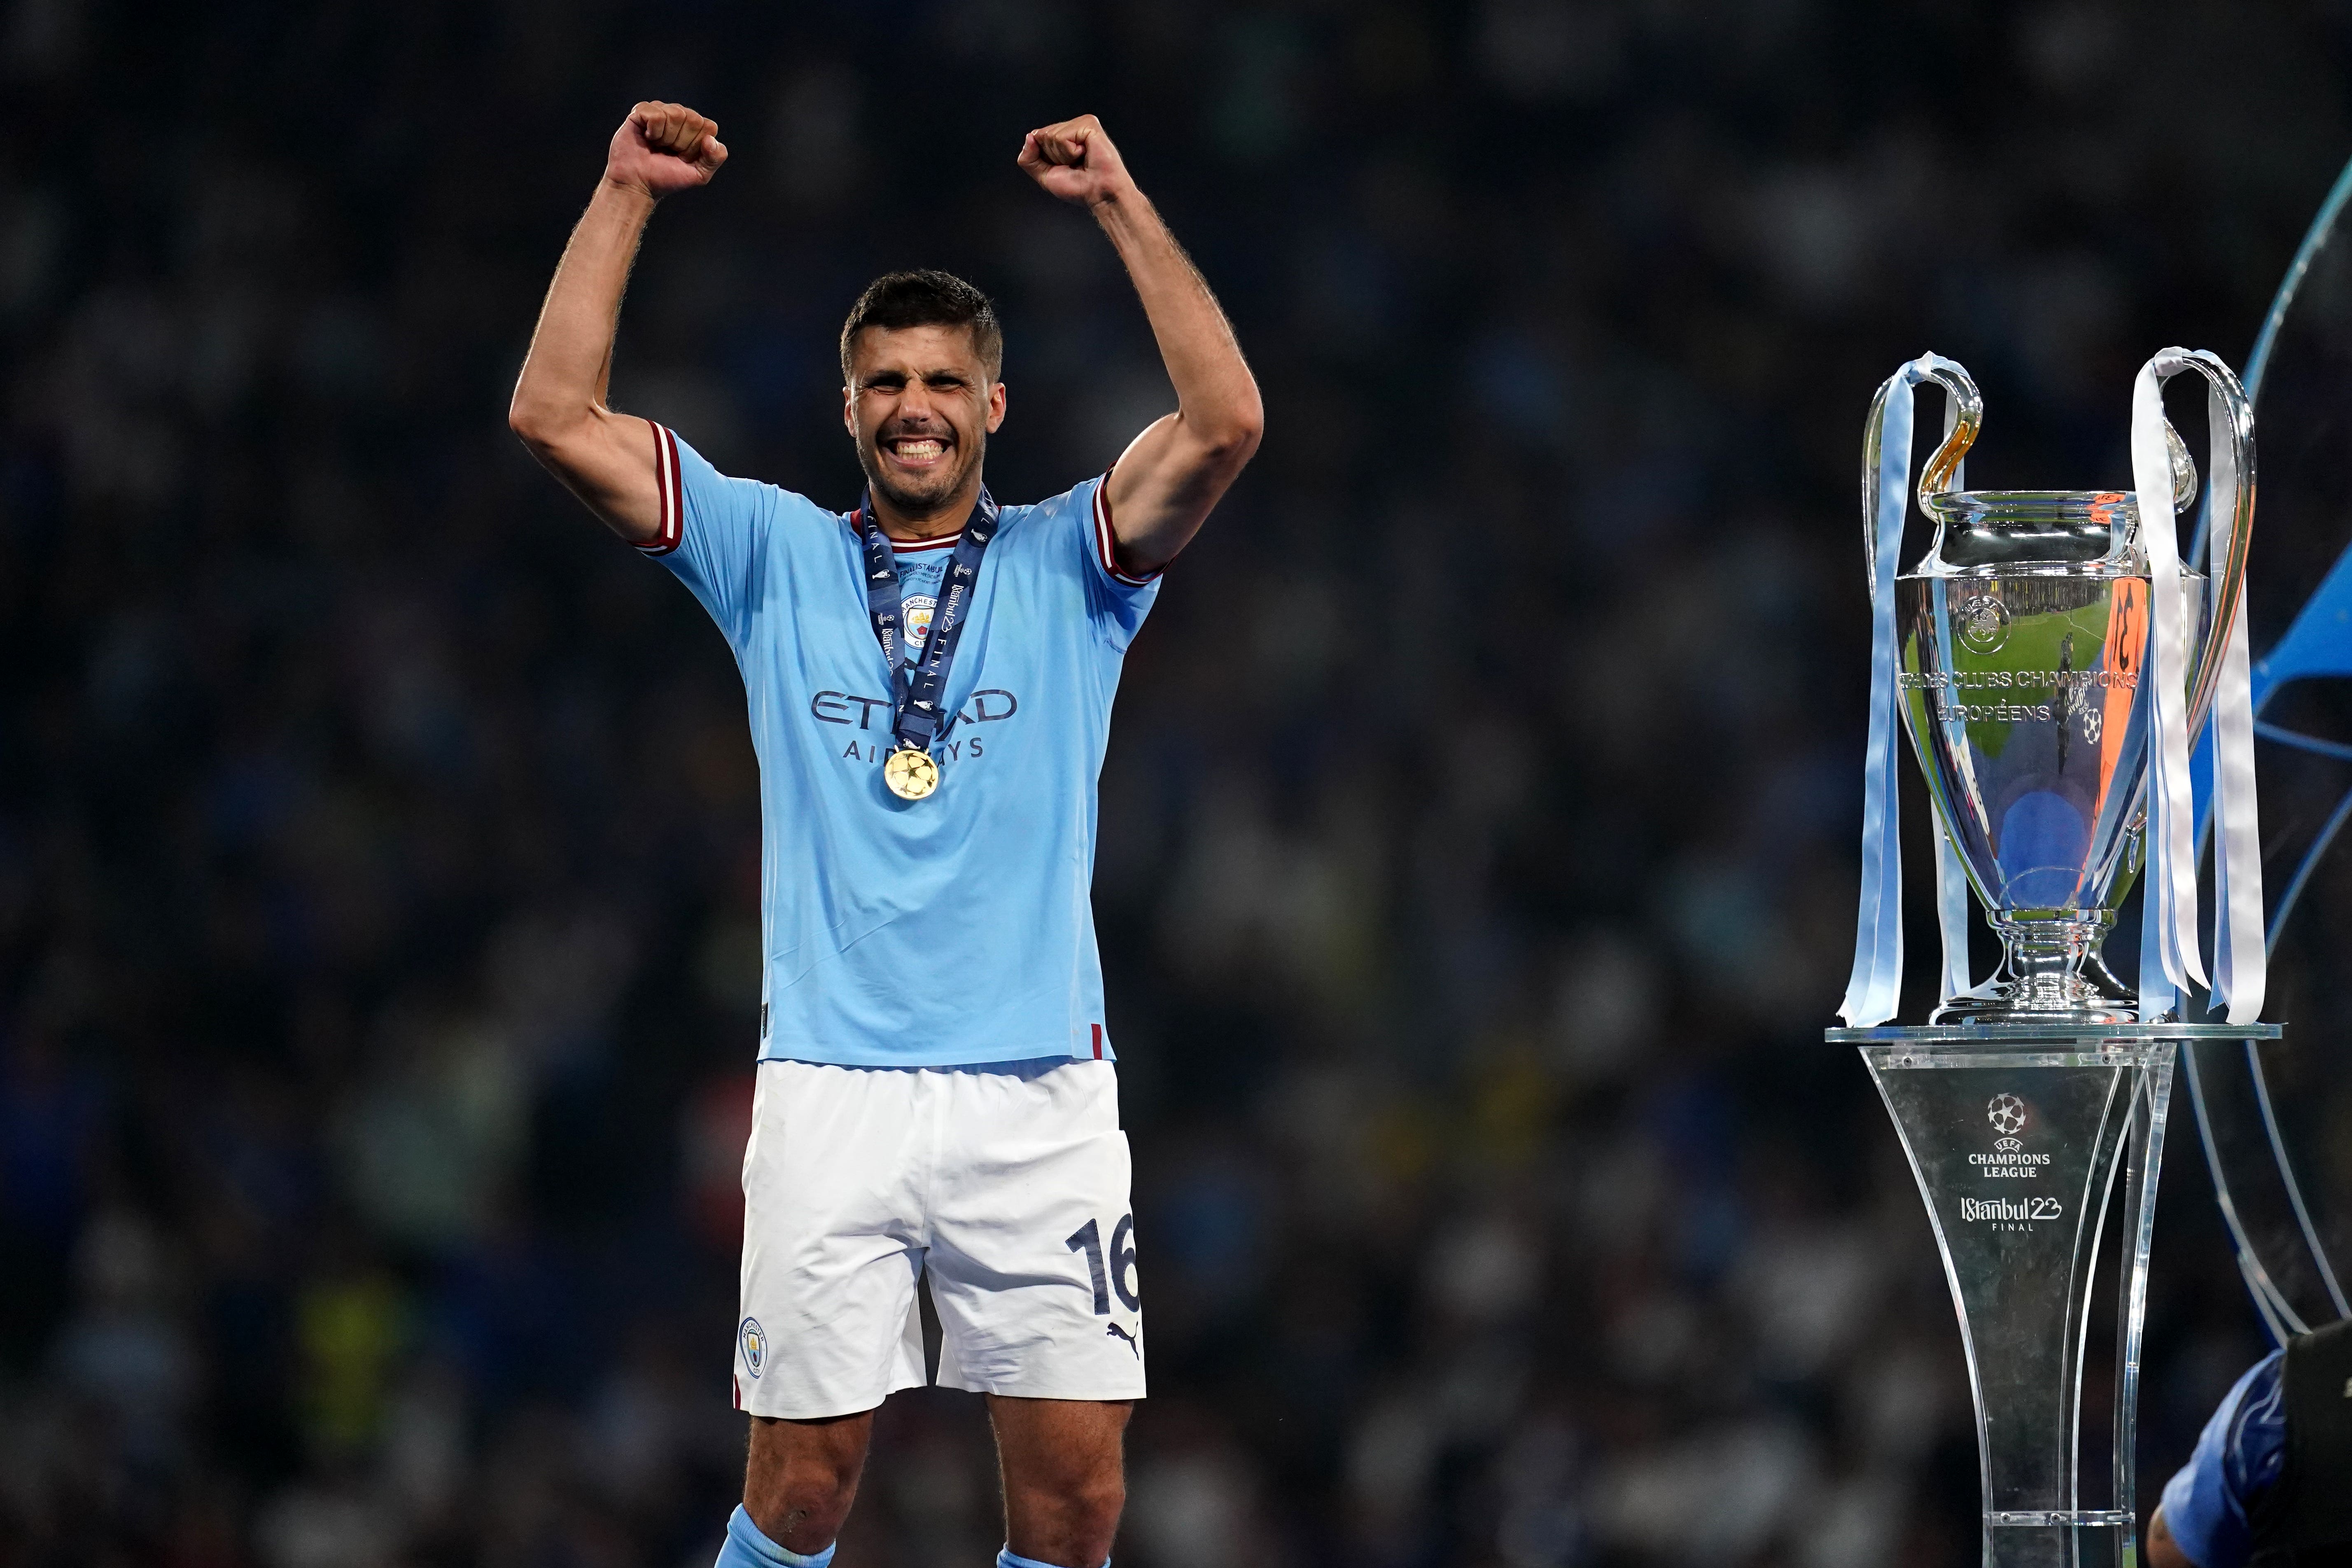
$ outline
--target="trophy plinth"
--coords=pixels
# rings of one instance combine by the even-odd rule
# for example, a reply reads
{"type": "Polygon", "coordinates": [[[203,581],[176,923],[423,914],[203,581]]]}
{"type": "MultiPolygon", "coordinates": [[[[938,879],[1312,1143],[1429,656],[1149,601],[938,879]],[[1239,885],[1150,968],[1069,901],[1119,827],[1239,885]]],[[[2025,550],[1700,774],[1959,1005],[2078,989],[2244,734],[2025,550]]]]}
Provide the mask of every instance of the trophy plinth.
{"type": "Polygon", "coordinates": [[[1982,1478],[1983,1562],[1987,1568],[2133,1568],[2139,1561],[2134,1472],[2138,1363],[2156,1192],[2179,1041],[2278,1037],[2278,1026],[2124,1023],[1829,1029],[1829,1041],[1857,1045],[1894,1121],[1924,1200],[1959,1321],[1973,1397],[1982,1478]],[[2113,1440],[2105,1465],[2084,1462],[2081,1398],[2094,1272],[2101,1266],[2105,1216],[2121,1179],[2113,1440]]]}

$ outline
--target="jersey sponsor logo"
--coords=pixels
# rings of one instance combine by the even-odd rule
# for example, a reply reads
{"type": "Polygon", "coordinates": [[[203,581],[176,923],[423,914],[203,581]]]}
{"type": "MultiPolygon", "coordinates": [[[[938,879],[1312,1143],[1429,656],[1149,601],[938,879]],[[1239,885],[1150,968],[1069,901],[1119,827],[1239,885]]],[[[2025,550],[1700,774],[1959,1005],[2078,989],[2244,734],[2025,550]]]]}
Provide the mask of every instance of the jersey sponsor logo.
{"type": "MultiPolygon", "coordinates": [[[[934,742],[929,752],[935,761],[942,760],[950,763],[969,760],[975,760],[985,755],[985,747],[980,737],[967,736],[956,739],[934,742]]],[[[887,739],[863,743],[853,738],[845,746],[842,755],[843,760],[873,763],[884,761],[894,749],[894,743],[887,739]]]]}
{"type": "Polygon", "coordinates": [[[768,1342],[761,1326],[756,1318],[747,1317],[742,1321],[739,1330],[739,1342],[746,1368],[756,1381],[762,1373],[768,1350],[768,1342]]]}
{"type": "MultiPolygon", "coordinates": [[[[822,722],[856,727],[862,731],[887,731],[890,715],[889,698],[862,696],[832,689],[815,691],[809,703],[811,716],[822,722]]],[[[1000,689],[983,689],[973,692],[968,705],[958,713],[961,721],[970,723],[998,722],[1012,717],[1019,710],[1019,701],[1013,692],[1000,689]]]]}
{"type": "MultiPolygon", "coordinates": [[[[887,698],[865,696],[826,689],[814,693],[808,710],[814,720],[866,732],[866,739],[853,735],[845,741],[841,759],[864,763],[878,763],[891,749],[891,704],[887,698]]],[[[975,760],[986,754],[985,738],[959,727],[999,722],[1015,716],[1021,707],[1017,696],[1005,689],[983,689],[974,691],[946,734],[932,742],[933,755],[949,763],[975,760]]]]}
{"type": "Polygon", "coordinates": [[[1114,1321],[1107,1325],[1106,1337],[1115,1337],[1125,1342],[1139,1362],[1140,1358],[1139,1344],[1135,1336],[1114,1321]]]}

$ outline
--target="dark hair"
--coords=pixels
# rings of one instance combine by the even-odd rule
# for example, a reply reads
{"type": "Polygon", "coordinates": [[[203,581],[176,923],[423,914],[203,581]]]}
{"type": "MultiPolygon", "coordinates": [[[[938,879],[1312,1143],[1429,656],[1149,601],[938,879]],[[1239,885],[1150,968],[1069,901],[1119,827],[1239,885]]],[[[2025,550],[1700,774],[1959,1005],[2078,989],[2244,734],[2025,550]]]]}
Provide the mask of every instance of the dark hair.
{"type": "Polygon", "coordinates": [[[969,327],[976,351],[992,380],[1001,374],[1003,334],[990,299],[971,285],[944,271],[925,269],[890,272],[869,283],[851,310],[840,335],[840,355],[845,384],[851,380],[852,350],[856,334],[866,328],[892,330],[928,325],[969,327]]]}

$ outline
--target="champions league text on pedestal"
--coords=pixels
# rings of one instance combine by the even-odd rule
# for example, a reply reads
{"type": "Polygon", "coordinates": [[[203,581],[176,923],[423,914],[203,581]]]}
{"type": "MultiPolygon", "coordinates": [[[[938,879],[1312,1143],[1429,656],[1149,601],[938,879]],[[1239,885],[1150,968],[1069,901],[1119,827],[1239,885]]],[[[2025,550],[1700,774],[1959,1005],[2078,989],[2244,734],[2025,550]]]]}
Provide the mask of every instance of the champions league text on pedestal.
{"type": "Polygon", "coordinates": [[[2134,1468],[2138,1359],[2157,1180],[2180,1039],[2275,1037],[2259,1017],[2264,973],[2243,589],[2253,500],[2252,414],[2233,374],[2215,356],[2170,349],[2148,362],[2133,388],[2131,492],[1962,491],[1962,461],[1982,422],[1978,389],[1960,365],[1929,353],[1882,385],[1864,433],[1864,521],[1874,632],[1861,901],[1853,971],[1832,1040],[1858,1045],[1892,1117],[1926,1204],[1962,1331],[1977,1423],[1987,1568],[2126,1567],[2138,1561],[2134,1468]],[[1939,1002],[1927,1026],[1893,1026],[1903,974],[1896,772],[1896,730],[1906,733],[1932,799],[1940,938],[1939,1002]],[[2103,1223],[2119,1181],[2122,1192],[2114,1436],[2104,1481],[2082,1455],[2082,1373],[2103,1223]],[[2179,562],[2175,515],[2200,493],[2195,463],[2162,414],[2162,383],[2187,369],[2209,384],[2210,579],[2179,562]],[[2212,752],[2216,927],[2211,994],[2226,1023],[2181,1023],[2183,997],[2207,982],[2200,952],[2190,738],[2202,732],[2212,752]],[[1927,465],[1917,497],[1934,536],[1913,569],[1900,573],[1916,385],[1928,380],[1948,395],[1944,437],[1927,465]],[[2128,988],[2105,968],[2102,945],[2133,885],[2144,889],[2138,984],[2128,988]],[[1969,974],[1967,924],[1972,893],[2003,944],[2000,968],[1979,985],[1969,974]]]}

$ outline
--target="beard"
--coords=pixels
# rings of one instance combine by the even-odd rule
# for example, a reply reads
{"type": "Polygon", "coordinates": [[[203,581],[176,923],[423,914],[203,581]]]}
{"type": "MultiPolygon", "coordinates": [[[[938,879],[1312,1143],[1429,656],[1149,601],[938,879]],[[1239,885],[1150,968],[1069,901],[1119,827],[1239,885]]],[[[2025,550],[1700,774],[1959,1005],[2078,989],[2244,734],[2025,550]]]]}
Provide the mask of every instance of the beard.
{"type": "Polygon", "coordinates": [[[985,434],[968,443],[959,439],[956,447],[961,458],[953,468],[910,486],[891,474],[882,463],[876,440],[860,440],[857,444],[858,459],[874,493],[902,513],[919,515],[933,512],[950,500],[978,468],[984,454],[985,434]]]}

